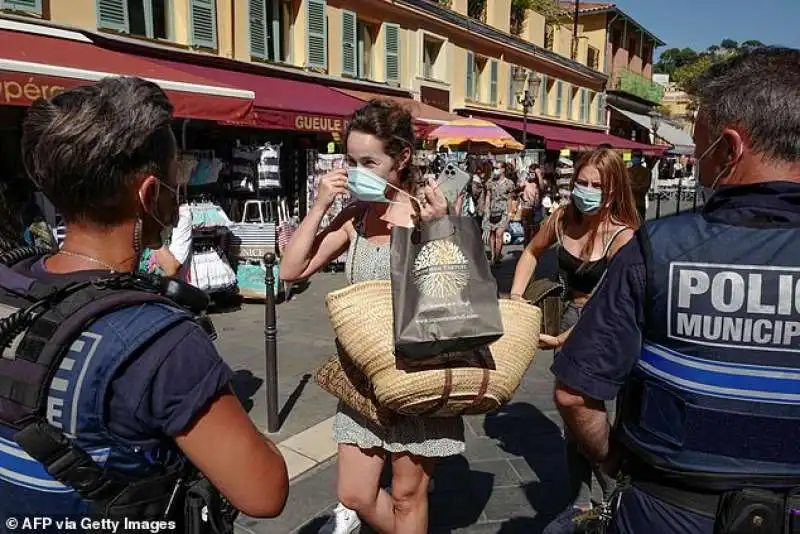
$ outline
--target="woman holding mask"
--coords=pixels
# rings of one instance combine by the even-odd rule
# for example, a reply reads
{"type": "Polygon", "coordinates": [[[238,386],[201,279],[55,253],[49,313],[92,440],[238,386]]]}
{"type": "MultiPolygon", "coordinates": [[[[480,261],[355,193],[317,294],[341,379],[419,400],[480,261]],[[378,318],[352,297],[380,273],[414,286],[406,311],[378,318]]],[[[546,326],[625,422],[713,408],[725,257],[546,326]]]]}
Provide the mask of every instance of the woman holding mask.
{"type": "MultiPolygon", "coordinates": [[[[561,334],[556,337],[540,335],[540,348],[555,349],[561,346],[572,328],[578,321],[582,309],[596,285],[600,282],[613,255],[632,238],[638,223],[638,217],[624,162],[613,150],[601,149],[588,154],[579,163],[571,184],[571,203],[557,209],[524,250],[516,267],[511,293],[511,299],[521,299],[534,273],[540,255],[553,244],[557,245],[559,276],[567,290],[568,300],[561,321],[561,334]]],[[[572,443],[567,434],[567,448],[571,487],[575,501],[574,508],[584,509],[590,506],[592,467],[572,443]]]]}
{"type": "MultiPolygon", "coordinates": [[[[337,170],[322,178],[317,200],[287,246],[281,265],[280,278],[285,281],[305,280],[347,250],[346,276],[349,283],[390,278],[390,236],[393,225],[412,227],[417,219],[432,220],[446,215],[448,211],[446,199],[431,180],[421,187],[414,183],[410,166],[414,143],[413,122],[409,111],[389,101],[373,100],[357,111],[348,126],[346,141],[349,169],[337,170]],[[336,196],[349,193],[356,199],[327,227],[320,232],[320,223],[336,196]]],[[[436,458],[461,454],[465,449],[463,421],[459,418],[398,417],[391,428],[380,428],[340,403],[334,425],[334,437],[339,444],[338,459],[338,492],[340,503],[327,530],[339,534],[354,532],[359,528],[358,514],[379,532],[427,533],[428,515],[427,492],[436,458]],[[387,458],[391,458],[393,475],[391,495],[379,486],[380,476],[387,458]]]]}

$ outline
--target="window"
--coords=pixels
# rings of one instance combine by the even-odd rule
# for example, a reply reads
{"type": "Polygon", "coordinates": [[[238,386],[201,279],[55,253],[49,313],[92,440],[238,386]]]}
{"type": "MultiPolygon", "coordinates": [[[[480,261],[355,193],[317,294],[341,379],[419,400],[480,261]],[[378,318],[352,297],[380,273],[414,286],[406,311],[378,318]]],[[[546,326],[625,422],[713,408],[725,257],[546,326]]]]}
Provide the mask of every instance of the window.
{"type": "Polygon", "coordinates": [[[284,57],[282,47],[281,29],[283,24],[283,11],[278,0],[249,0],[250,39],[251,55],[256,58],[278,62],[282,61],[284,57]]]}
{"type": "Polygon", "coordinates": [[[542,75],[541,78],[540,93],[539,97],[540,103],[540,111],[541,115],[547,115],[549,111],[549,89],[548,91],[549,80],[546,75],[542,75]]]}
{"type": "Polygon", "coordinates": [[[587,66],[595,70],[599,70],[599,50],[591,46],[588,46],[587,53],[587,66]]]}
{"type": "Polygon", "coordinates": [[[599,94],[597,98],[597,123],[601,125],[605,125],[605,94],[599,94]]]}
{"type": "Polygon", "coordinates": [[[42,0],[0,0],[0,9],[4,9],[22,12],[32,14],[42,15],[42,0]]]}
{"type": "Polygon", "coordinates": [[[637,54],[637,49],[636,40],[635,36],[630,36],[628,43],[628,51],[629,65],[637,54]]]}
{"type": "Polygon", "coordinates": [[[400,26],[396,24],[383,23],[384,43],[384,53],[385,81],[390,84],[396,85],[400,85],[401,71],[401,43],[400,26]]]}
{"type": "Polygon", "coordinates": [[[208,48],[216,48],[217,44],[216,11],[216,0],[189,0],[190,14],[190,45],[208,48]]]}
{"type": "Polygon", "coordinates": [[[493,105],[497,105],[498,97],[498,73],[499,65],[497,60],[490,60],[490,74],[489,97],[489,102],[493,105]]]}
{"type": "Polygon", "coordinates": [[[328,63],[327,58],[328,47],[327,38],[327,6],[325,0],[306,0],[306,28],[307,66],[324,70],[327,70],[328,63]]]}
{"type": "Polygon", "coordinates": [[[568,94],[567,120],[574,120],[574,101],[577,95],[577,88],[570,87],[568,94]]]}
{"type": "Polygon", "coordinates": [[[582,88],[580,94],[580,109],[579,122],[587,122],[589,119],[589,96],[587,88],[582,88]]]}
{"type": "Polygon", "coordinates": [[[373,79],[374,75],[373,70],[373,51],[375,40],[375,31],[372,25],[362,21],[358,21],[357,26],[357,63],[357,77],[364,79],[373,79]]]}
{"type": "Polygon", "coordinates": [[[561,117],[563,104],[562,100],[563,90],[563,83],[560,79],[556,83],[556,101],[555,116],[559,118],[561,117]]]}
{"type": "Polygon", "coordinates": [[[470,51],[467,51],[466,58],[466,76],[465,99],[472,102],[476,101],[476,89],[477,85],[476,81],[477,77],[476,59],[474,53],[470,51]]]}
{"type": "MultiPolygon", "coordinates": [[[[97,0],[97,12],[98,28],[109,29],[153,39],[169,39],[171,26],[170,14],[171,6],[170,0],[97,0]]],[[[190,3],[192,23],[192,37],[199,36],[195,44],[212,48],[216,47],[216,14],[213,4],[204,4],[202,0],[194,0],[190,3]]]]}
{"type": "Polygon", "coordinates": [[[483,102],[484,94],[484,85],[485,77],[484,77],[486,69],[488,63],[486,58],[477,58],[475,62],[475,92],[474,97],[475,101],[483,102]]]}
{"type": "Polygon", "coordinates": [[[435,39],[427,34],[423,36],[423,44],[422,51],[423,55],[422,62],[423,66],[422,77],[429,80],[440,80],[445,78],[442,72],[443,65],[440,64],[440,60],[443,56],[443,41],[435,39]]]}

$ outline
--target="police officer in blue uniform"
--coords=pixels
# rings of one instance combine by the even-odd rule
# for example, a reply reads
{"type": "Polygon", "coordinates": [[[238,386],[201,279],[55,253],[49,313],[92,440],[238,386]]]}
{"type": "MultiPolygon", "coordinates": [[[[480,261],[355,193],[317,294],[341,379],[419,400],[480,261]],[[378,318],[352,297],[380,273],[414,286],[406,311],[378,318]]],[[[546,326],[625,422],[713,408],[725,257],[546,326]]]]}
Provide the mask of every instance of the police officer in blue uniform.
{"type": "Polygon", "coordinates": [[[695,133],[701,183],[711,194],[701,212],[669,217],[646,224],[632,241],[618,253],[552,367],[556,379],[555,403],[585,454],[607,472],[621,474],[621,497],[606,531],[617,533],[722,534],[799,532],[800,503],[794,494],[800,487],[800,160],[800,51],[782,48],[757,49],[712,67],[696,84],[700,106],[695,133]],[[619,396],[621,407],[612,431],[603,403],[619,396]]]}
{"type": "Polygon", "coordinates": [[[23,125],[22,148],[26,171],[65,217],[66,241],[57,253],[22,250],[0,254],[0,532],[24,530],[76,532],[99,528],[112,531],[213,532],[233,527],[219,523],[204,530],[199,523],[214,523],[227,502],[251,516],[272,517],[282,512],[288,489],[286,466],[277,448],[257,430],[231,390],[232,371],[221,359],[206,331],[196,319],[198,290],[175,281],[143,280],[133,274],[143,249],[161,247],[161,230],[177,216],[177,145],[171,128],[173,107],[159,86],[139,78],[110,78],[33,103],[23,125]],[[126,529],[123,522],[178,520],[173,524],[134,523],[126,529]],[[49,517],[51,524],[29,523],[35,517],[49,517]],[[182,518],[189,508],[197,513],[182,518]],[[118,522],[93,523],[92,519],[118,522]]]}

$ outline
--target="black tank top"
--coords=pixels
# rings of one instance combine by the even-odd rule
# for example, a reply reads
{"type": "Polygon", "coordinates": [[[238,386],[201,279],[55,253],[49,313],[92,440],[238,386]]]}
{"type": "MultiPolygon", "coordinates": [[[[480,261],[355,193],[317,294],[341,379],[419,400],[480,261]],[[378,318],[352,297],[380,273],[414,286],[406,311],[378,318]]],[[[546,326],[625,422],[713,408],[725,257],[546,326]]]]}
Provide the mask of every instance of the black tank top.
{"type": "Polygon", "coordinates": [[[626,228],[619,229],[608,242],[601,258],[597,260],[586,262],[570,253],[563,244],[559,221],[556,227],[558,246],[558,259],[559,273],[568,291],[586,294],[590,294],[602,278],[608,266],[609,261],[608,254],[614,241],[626,228]]]}

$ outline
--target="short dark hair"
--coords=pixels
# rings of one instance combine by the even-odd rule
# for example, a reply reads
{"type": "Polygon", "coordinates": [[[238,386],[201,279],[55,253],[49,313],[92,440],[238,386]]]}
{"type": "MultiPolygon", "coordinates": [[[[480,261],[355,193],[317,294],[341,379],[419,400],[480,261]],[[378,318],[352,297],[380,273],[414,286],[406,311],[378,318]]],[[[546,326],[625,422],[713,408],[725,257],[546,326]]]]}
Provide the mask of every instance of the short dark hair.
{"type": "Polygon", "coordinates": [[[173,107],[164,91],[156,84],[139,78],[119,77],[104,79],[94,84],[76,87],[61,93],[49,100],[40,99],[31,106],[23,123],[22,148],[23,161],[27,174],[41,189],[68,222],[86,220],[108,225],[117,224],[131,216],[129,201],[136,178],[147,172],[165,178],[176,149],[171,128],[173,107]]]}
{"type": "Polygon", "coordinates": [[[600,143],[602,144],[598,145],[598,149],[611,149],[613,148],[611,144],[609,143],[600,143]]]}
{"type": "MultiPolygon", "coordinates": [[[[397,102],[386,98],[379,98],[370,101],[355,112],[347,127],[346,140],[351,132],[356,131],[374,136],[382,142],[386,153],[393,159],[397,159],[404,149],[409,148],[413,154],[415,143],[415,136],[412,116],[409,110],[397,102]]],[[[413,175],[410,163],[405,169],[402,179],[406,181],[413,175]]]]}
{"type": "Polygon", "coordinates": [[[763,47],[743,52],[725,61],[713,65],[698,77],[693,87],[703,113],[713,135],[719,134],[725,126],[740,126],[746,133],[754,151],[769,157],[789,162],[800,161],[800,109],[797,104],[800,100],[800,50],[777,47],[763,47]]]}

